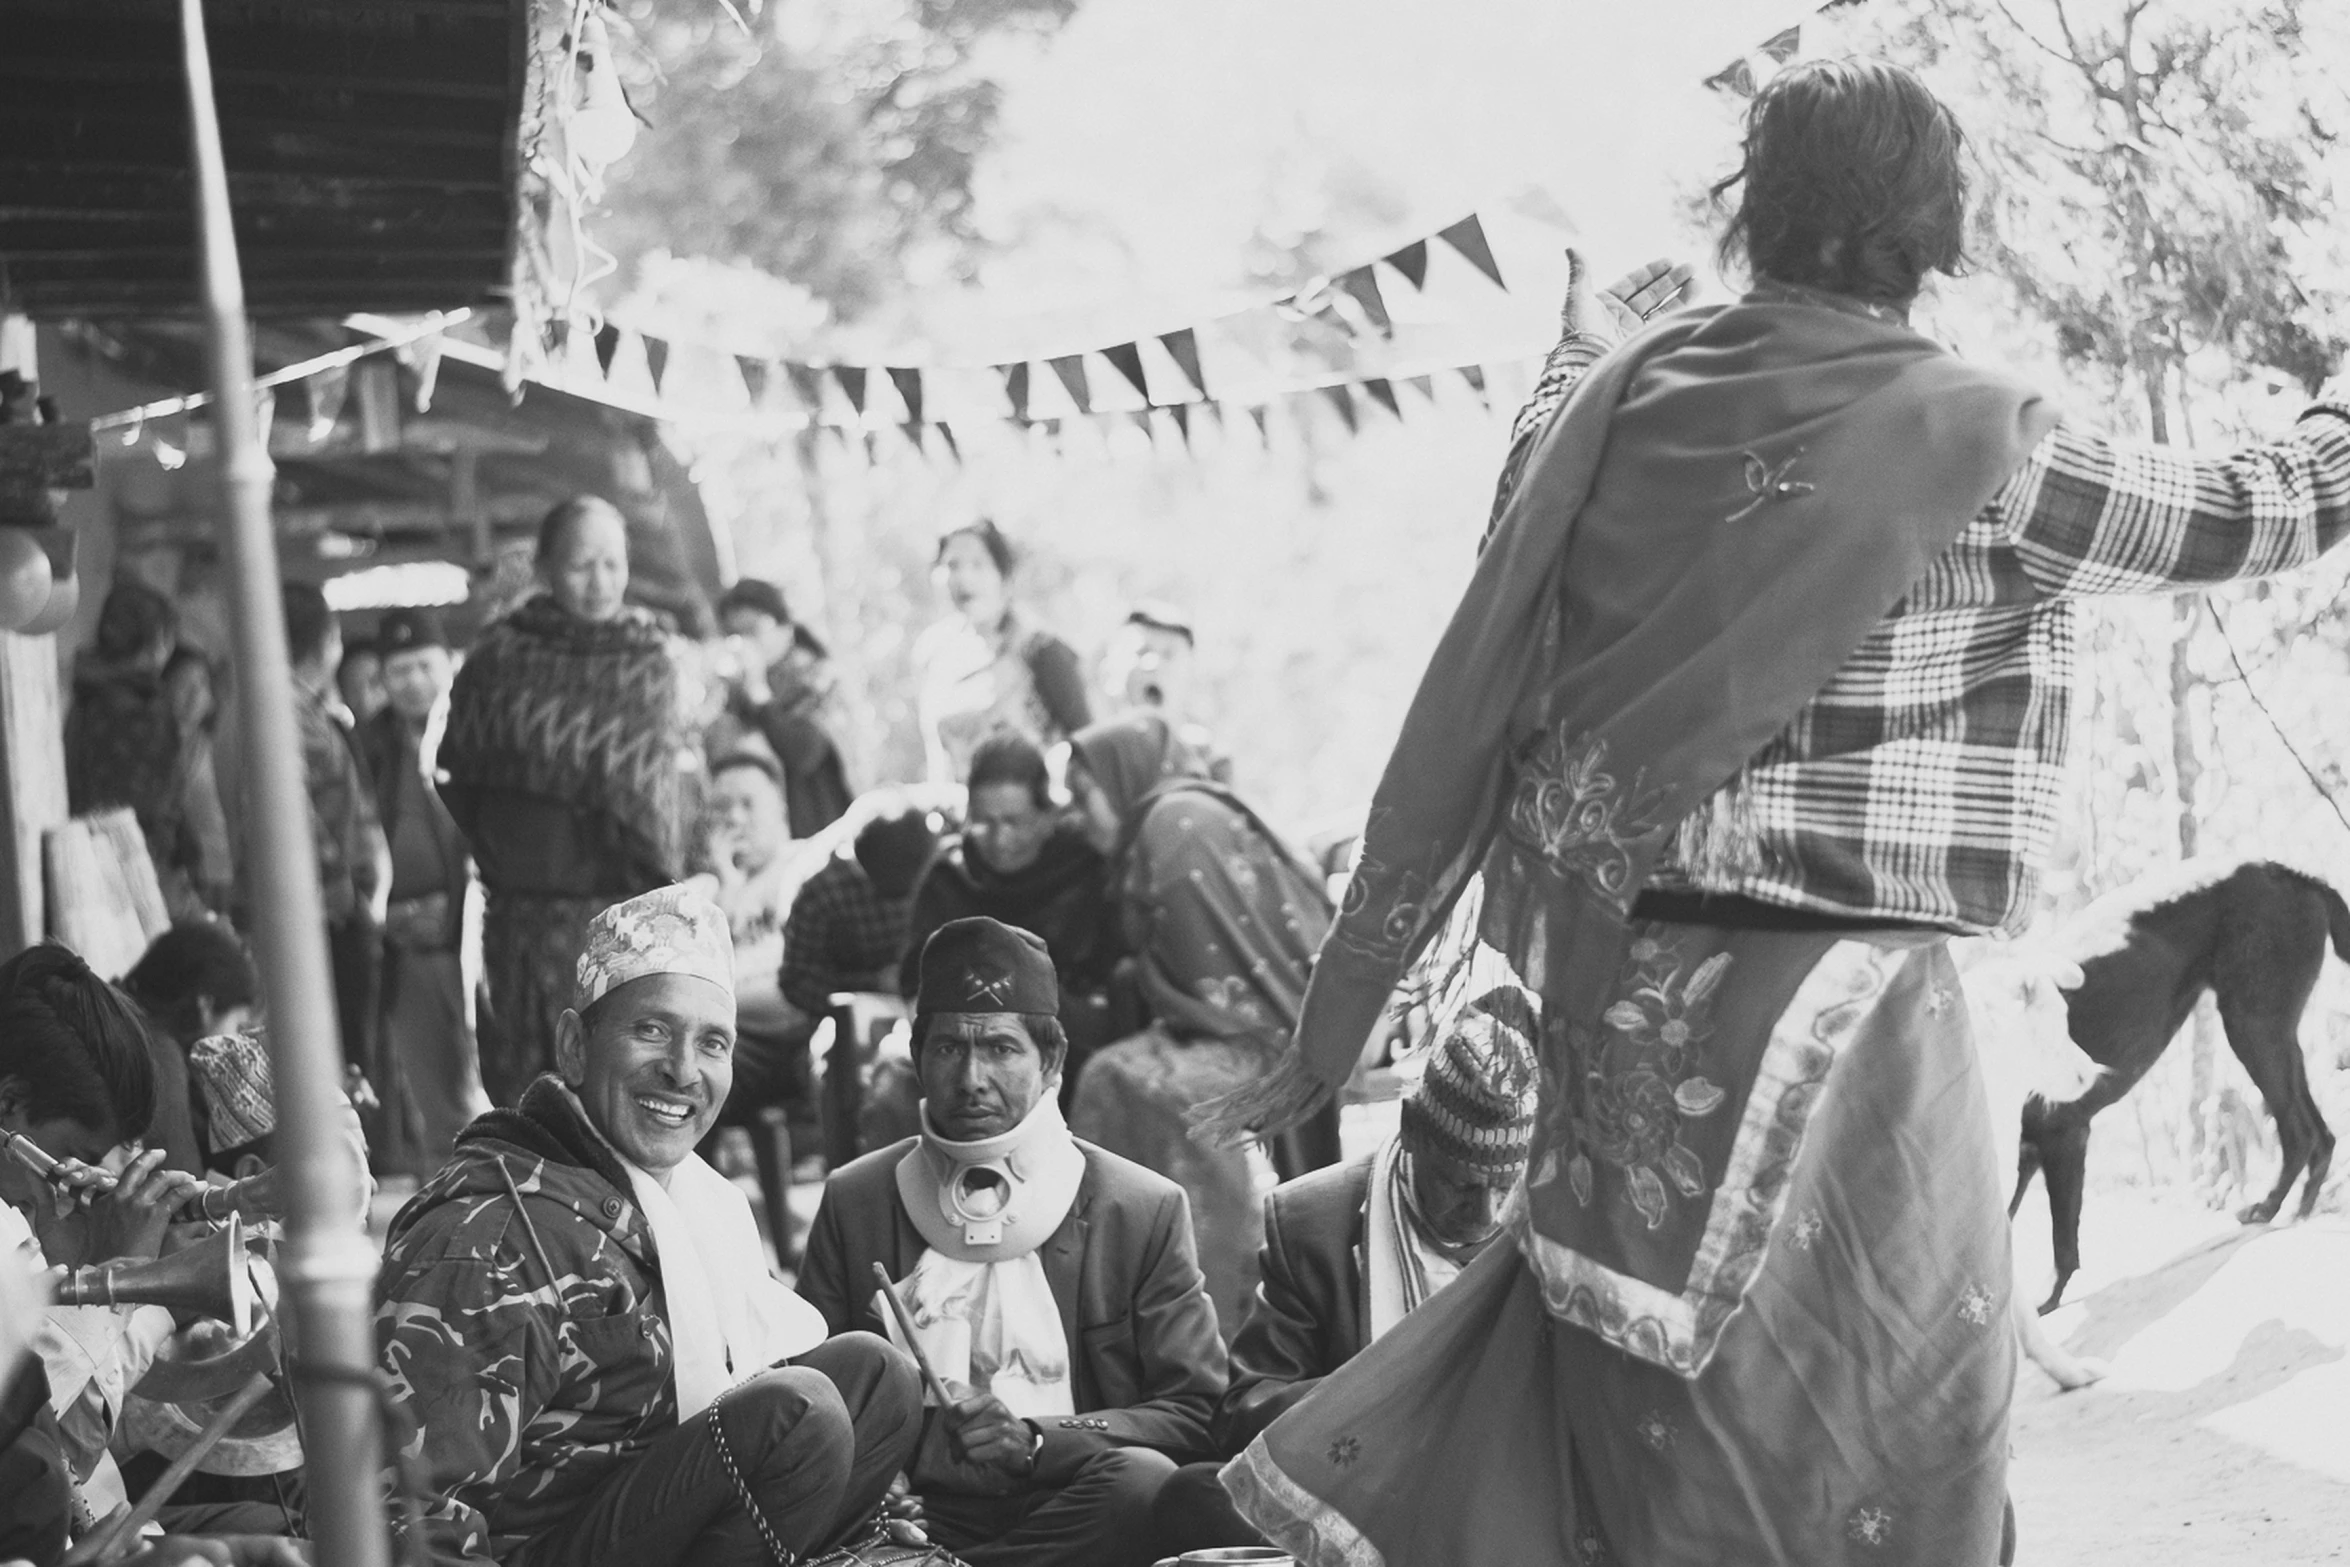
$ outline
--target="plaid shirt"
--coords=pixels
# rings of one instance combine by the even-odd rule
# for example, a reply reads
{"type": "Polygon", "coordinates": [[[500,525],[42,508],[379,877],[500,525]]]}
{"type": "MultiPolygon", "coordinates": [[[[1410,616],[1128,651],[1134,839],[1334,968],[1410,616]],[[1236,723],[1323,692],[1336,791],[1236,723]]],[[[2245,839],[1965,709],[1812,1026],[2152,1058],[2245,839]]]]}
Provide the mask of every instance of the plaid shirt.
{"type": "Polygon", "coordinates": [[[785,1000],[813,1019],[826,1014],[832,993],[857,990],[898,991],[898,966],[905,946],[913,899],[912,889],[899,899],[884,897],[854,858],[835,858],[809,878],[795,894],[784,928],[779,987],[785,1000]]]}
{"type": "MultiPolygon", "coordinates": [[[[1649,884],[1661,891],[1737,895],[1780,907],[1973,931],[2019,927],[2028,920],[2053,834],[2068,739],[2075,655],[2074,600],[2093,594],[2160,593],[2274,573],[2307,563],[2350,533],[2350,404],[2319,402],[2288,436],[2216,456],[2110,439],[2068,423],[2054,429],[1795,719],[1758,753],[1700,814],[1735,823],[1741,864],[1700,878],[1676,852],[1667,853],[1649,884]]],[[[1605,346],[1571,336],[1555,350],[1516,425],[1494,512],[1497,520],[1534,441],[1605,346]]]]}

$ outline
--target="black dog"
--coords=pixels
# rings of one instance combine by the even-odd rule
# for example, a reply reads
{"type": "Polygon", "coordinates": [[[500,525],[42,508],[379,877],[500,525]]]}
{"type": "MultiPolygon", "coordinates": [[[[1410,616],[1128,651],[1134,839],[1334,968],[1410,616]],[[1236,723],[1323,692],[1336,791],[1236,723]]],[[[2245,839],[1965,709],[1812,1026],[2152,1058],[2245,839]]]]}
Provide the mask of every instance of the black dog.
{"type": "Polygon", "coordinates": [[[2273,1221],[2296,1178],[2307,1172],[2299,1214],[2310,1215],[2328,1173],[2335,1141],[2312,1096],[2296,1031],[2322,965],[2329,932],[2336,955],[2350,963],[2350,905],[2324,882],[2273,862],[2254,862],[2127,916],[2126,938],[2115,949],[2080,959],[2085,983],[2067,995],[2070,1030],[2079,1047],[2108,1071],[2081,1099],[2061,1104],[2027,1101],[2013,1215],[2036,1170],[2044,1170],[2053,1224],[2056,1283],[2041,1312],[2054,1310],[2079,1263],[2078,1230],[2091,1117],[2136,1086],[2187,1020],[2203,991],[2213,990],[2229,1044],[2260,1091],[2278,1128],[2283,1160],[2275,1189],[2237,1215],[2248,1225],[2273,1221]]]}

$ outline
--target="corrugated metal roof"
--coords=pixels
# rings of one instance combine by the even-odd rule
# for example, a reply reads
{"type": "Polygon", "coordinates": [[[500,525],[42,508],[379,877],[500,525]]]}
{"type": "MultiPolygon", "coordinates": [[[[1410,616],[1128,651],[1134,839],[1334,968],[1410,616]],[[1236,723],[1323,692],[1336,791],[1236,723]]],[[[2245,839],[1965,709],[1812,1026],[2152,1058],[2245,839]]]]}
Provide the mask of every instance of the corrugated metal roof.
{"type": "MultiPolygon", "coordinates": [[[[514,223],[516,138],[530,10],[527,0],[206,0],[209,36],[246,291],[256,315],[419,310],[477,303],[508,282],[514,223]]],[[[169,315],[194,310],[194,228],[176,0],[10,0],[0,11],[0,307],[40,317],[169,315]]]]}

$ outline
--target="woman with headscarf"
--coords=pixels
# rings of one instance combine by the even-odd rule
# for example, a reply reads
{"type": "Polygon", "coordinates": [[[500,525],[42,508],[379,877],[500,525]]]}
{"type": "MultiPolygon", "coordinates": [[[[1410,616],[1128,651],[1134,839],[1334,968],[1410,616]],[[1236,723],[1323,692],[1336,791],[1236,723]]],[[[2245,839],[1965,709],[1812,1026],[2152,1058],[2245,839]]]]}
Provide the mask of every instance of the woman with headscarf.
{"type": "MultiPolygon", "coordinates": [[[[1261,1221],[1246,1161],[1237,1149],[1207,1147],[1187,1136],[1186,1111],[1200,1102],[1253,1084],[1278,1063],[1299,1014],[1309,963],[1332,917],[1320,876],[1230,790],[1207,779],[1200,758],[1180,744],[1163,718],[1146,712],[1095,725],[1074,738],[1068,784],[1097,846],[1111,858],[1111,885],[1152,1025],[1095,1053],[1077,1082],[1070,1122],[1081,1136],[1173,1178],[1189,1192],[1203,1270],[1227,1332],[1236,1331],[1251,1283],[1261,1221]]],[[[1338,1160],[1335,1105],[1316,1124],[1272,1141],[1270,1152],[1285,1179],[1338,1160]]]]}
{"type": "Polygon", "coordinates": [[[965,779],[974,749],[991,734],[1006,728],[1047,746],[1070,737],[1091,720],[1085,681],[1076,653],[1061,639],[1035,624],[1010,599],[1010,581],[1017,559],[1013,546],[992,520],[982,519],[942,535],[934,561],[934,573],[956,612],[921,635],[912,653],[920,681],[919,718],[931,782],[956,783],[965,779]]]}
{"type": "Polygon", "coordinates": [[[440,748],[441,796],[474,852],[487,893],[482,945],[488,1002],[479,1024],[483,1086],[497,1104],[512,1104],[535,1075],[551,1068],[556,1021],[570,1002],[575,962],[590,918],[608,904],[678,879],[684,871],[686,710],[670,634],[651,612],[625,602],[629,573],[626,520],[610,502],[583,495],[554,507],[539,530],[537,564],[546,588],[484,631],[452,684],[448,720],[440,748]]]}

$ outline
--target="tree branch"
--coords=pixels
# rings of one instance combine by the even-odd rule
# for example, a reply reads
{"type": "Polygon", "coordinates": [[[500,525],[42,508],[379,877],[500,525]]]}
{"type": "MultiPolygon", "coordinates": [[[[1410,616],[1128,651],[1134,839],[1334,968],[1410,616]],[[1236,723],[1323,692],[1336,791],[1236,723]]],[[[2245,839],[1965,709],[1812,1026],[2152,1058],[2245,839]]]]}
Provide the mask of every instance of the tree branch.
{"type": "Polygon", "coordinates": [[[2076,59],[2043,40],[2027,28],[2003,0],[1993,0],[1996,8],[2012,27],[2030,44],[2061,64],[2078,67],[2079,63],[2076,59]]]}

